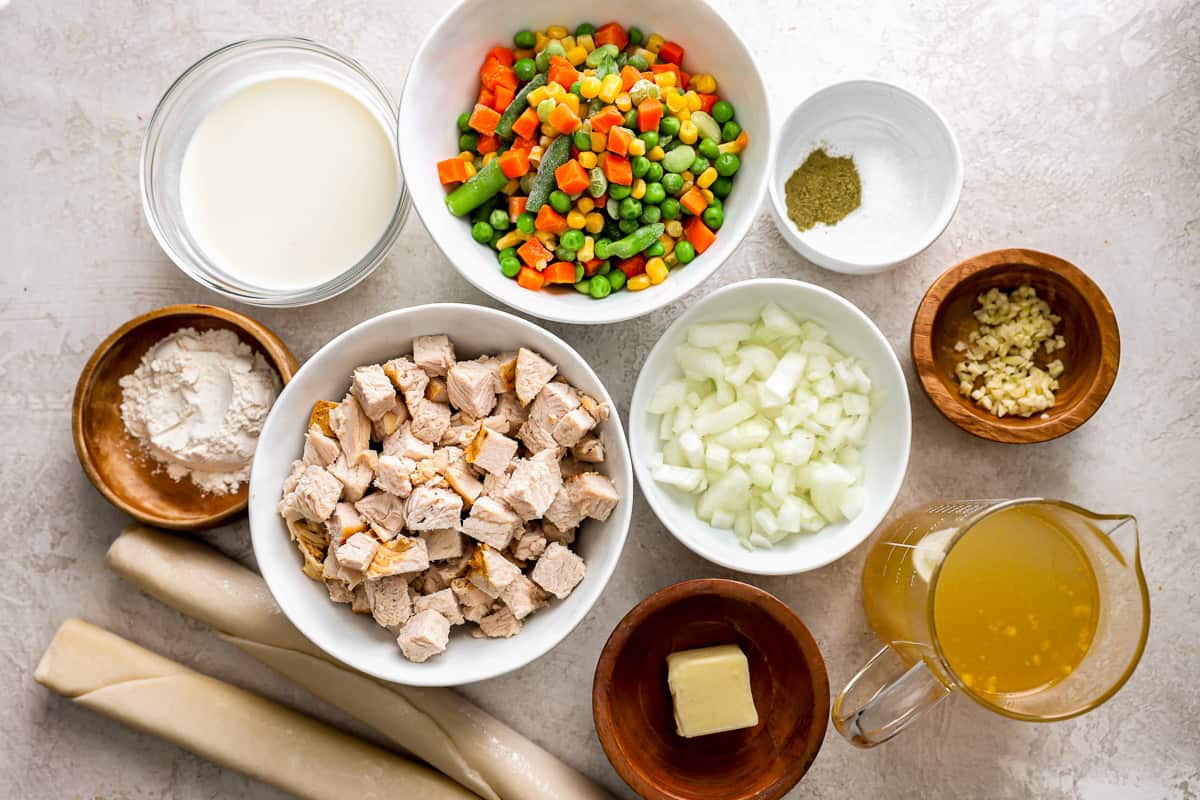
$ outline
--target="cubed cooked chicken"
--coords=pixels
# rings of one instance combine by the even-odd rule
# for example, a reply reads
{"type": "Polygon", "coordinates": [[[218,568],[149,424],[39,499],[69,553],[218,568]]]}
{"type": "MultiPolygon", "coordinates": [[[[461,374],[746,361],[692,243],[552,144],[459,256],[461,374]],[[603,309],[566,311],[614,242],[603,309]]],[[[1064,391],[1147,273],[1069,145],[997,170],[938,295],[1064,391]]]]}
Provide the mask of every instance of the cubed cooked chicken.
{"type": "Polygon", "coordinates": [[[446,376],[448,371],[456,362],[455,350],[447,335],[441,334],[415,337],[413,343],[413,359],[418,367],[424,370],[429,376],[446,376]]]}
{"type": "Polygon", "coordinates": [[[412,661],[421,663],[438,654],[445,651],[449,639],[450,623],[445,616],[435,610],[429,609],[415,614],[405,623],[396,640],[404,656],[412,661]]]}
{"type": "Polygon", "coordinates": [[[447,386],[450,404],[476,419],[488,416],[495,406],[497,394],[497,370],[479,361],[460,361],[450,368],[447,378],[447,386]]]}

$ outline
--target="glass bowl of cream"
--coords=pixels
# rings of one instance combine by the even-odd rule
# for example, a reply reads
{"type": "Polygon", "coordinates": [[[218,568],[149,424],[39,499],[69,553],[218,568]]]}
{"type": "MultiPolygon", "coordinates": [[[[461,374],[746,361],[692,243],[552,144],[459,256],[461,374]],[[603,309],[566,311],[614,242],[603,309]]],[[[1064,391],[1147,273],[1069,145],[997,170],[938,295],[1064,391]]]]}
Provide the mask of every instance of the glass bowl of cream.
{"type": "Polygon", "coordinates": [[[396,140],[396,106],[386,90],[357,62],[315,42],[299,38],[258,38],[229,44],[198,60],[170,86],[150,118],[141,153],[141,194],[146,217],[156,240],[180,269],[205,287],[242,302],[258,306],[293,307],[328,299],[358,284],[381,263],[401,231],[410,204],[400,168],[396,140]]]}

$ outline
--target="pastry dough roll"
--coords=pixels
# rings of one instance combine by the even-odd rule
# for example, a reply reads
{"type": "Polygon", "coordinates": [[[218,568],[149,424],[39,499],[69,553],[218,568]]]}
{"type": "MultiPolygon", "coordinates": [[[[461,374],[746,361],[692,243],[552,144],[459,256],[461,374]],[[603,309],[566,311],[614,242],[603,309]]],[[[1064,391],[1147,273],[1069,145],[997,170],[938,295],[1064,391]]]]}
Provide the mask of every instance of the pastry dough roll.
{"type": "Polygon", "coordinates": [[[340,796],[383,800],[403,796],[435,800],[471,800],[475,796],[438,773],[255,694],[188,669],[105,630],[75,619],[64,621],[36,669],[35,680],[79,704],[171,742],[209,760],[261,780],[298,797],[319,800],[340,796]]]}
{"type": "Polygon", "coordinates": [[[484,798],[499,800],[609,800],[608,792],[530,740],[449,689],[407,687],[379,681],[334,661],[299,633],[277,607],[262,577],[202,543],[134,524],[127,527],[111,546],[106,561],[112,570],[153,597],[191,617],[208,624],[231,643],[372,728],[484,798]]]}

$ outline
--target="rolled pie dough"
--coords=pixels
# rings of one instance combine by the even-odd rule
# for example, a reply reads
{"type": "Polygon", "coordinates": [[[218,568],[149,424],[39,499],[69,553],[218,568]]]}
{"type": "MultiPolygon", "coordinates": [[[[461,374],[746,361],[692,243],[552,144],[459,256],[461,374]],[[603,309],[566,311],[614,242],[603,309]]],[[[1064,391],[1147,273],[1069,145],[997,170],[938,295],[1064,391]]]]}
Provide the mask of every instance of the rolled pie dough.
{"type": "Polygon", "coordinates": [[[127,527],[111,546],[106,561],[112,570],[160,601],[214,628],[223,638],[384,735],[395,744],[422,759],[486,800],[608,800],[611,796],[592,781],[528,739],[449,689],[407,687],[379,681],[335,662],[304,637],[279,610],[261,577],[206,545],[135,524],[127,527]]]}
{"type": "Polygon", "coordinates": [[[171,742],[202,757],[265,782],[301,798],[324,800],[334,797],[392,800],[397,797],[418,797],[430,800],[471,800],[475,796],[442,775],[265,698],[194,671],[86,622],[71,618],[63,623],[36,669],[35,680],[79,704],[171,742]]]}

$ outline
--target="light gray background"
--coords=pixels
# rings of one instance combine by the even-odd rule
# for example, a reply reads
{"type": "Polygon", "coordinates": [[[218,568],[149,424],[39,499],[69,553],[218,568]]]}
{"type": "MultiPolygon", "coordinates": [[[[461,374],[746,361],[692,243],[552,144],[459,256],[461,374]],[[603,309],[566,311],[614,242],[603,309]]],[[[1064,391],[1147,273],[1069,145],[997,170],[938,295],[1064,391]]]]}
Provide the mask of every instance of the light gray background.
{"type": "MultiPolygon", "coordinates": [[[[760,58],[779,119],[806,94],[837,79],[870,75],[900,82],[927,96],[957,129],[967,178],[957,218],[931,250],[887,275],[855,279],[818,270],[788,250],[764,213],[736,255],[703,289],[755,276],[791,276],[827,286],[860,305],[889,336],[909,374],[914,413],[913,456],[897,509],[940,496],[1058,496],[1101,510],[1138,514],[1155,619],[1142,666],[1113,701],[1082,719],[1042,727],[996,719],[959,697],[894,742],[870,753],[854,750],[831,731],[816,764],[792,797],[1194,797],[1200,793],[1200,609],[1197,481],[1200,477],[1198,312],[1200,293],[1200,8],[1194,0],[1077,2],[757,3],[718,1],[760,58]],[[1111,299],[1123,330],[1122,368],[1109,400],[1085,428],[1056,443],[1016,447],[978,442],[941,420],[914,384],[906,339],[917,302],[935,275],[964,257],[1002,246],[1027,246],[1059,254],[1091,273],[1111,299]]],[[[0,592],[1,796],[15,798],[275,798],[279,793],[51,696],[32,681],[32,669],[59,622],[76,614],[202,670],[358,730],[356,726],[104,570],[102,554],[126,520],[94,491],[75,462],[68,413],[77,373],[100,339],[133,315],[177,301],[226,302],[191,283],[160,252],[143,221],[137,193],[138,149],[146,118],[167,86],[190,62],[219,45],[251,34],[296,32],[357,56],[398,96],[410,56],[439,14],[440,3],[301,2],[187,3],[0,0],[0,496],[9,569],[0,592]]],[[[593,614],[554,651],[523,671],[465,689],[472,698],[620,794],[628,794],[604,758],[592,728],[589,693],[594,662],[611,627],[639,598],[682,578],[727,574],[693,556],[664,531],[639,496],[624,560],[593,614]]],[[[388,309],[442,300],[493,304],[454,273],[413,213],[389,260],[359,288],[316,308],[250,312],[279,333],[301,360],[346,327],[388,309]]],[[[835,689],[877,648],[859,605],[860,549],[833,566],[806,575],[751,581],[784,598],[810,626],[823,650],[835,689]]],[[[640,362],[682,303],[647,318],[599,329],[550,325],[590,359],[625,413],[640,362]]],[[[207,537],[229,553],[249,556],[245,521],[207,537]]],[[[434,123],[461,109],[429,109],[434,123]]]]}

